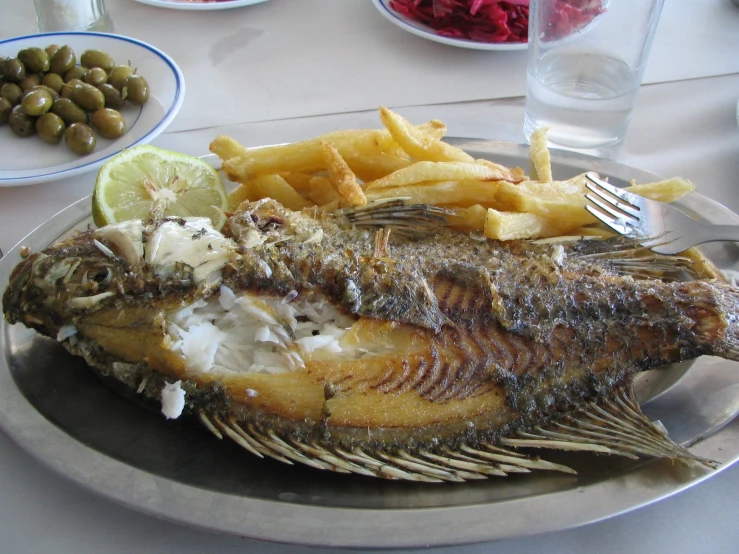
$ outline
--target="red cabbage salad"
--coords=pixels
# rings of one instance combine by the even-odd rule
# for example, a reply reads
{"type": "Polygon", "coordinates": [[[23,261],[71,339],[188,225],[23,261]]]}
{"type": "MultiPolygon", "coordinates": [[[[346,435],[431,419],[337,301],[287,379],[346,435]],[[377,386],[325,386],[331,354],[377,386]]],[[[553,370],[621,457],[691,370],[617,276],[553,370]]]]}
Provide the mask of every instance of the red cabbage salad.
{"type": "MultiPolygon", "coordinates": [[[[439,36],[491,43],[525,43],[528,38],[529,10],[529,0],[391,0],[388,5],[399,14],[433,28],[439,36]]],[[[603,0],[560,0],[558,6],[552,11],[551,22],[548,32],[549,38],[561,38],[583,27],[604,10],[603,0]]]]}

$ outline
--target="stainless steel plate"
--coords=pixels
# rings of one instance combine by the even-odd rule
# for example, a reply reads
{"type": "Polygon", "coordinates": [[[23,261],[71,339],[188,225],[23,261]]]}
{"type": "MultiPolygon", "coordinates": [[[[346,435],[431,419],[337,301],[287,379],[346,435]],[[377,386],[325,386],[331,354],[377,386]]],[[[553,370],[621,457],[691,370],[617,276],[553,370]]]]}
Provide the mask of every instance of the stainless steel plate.
{"type": "MultiPolygon", "coordinates": [[[[21,446],[54,471],[105,497],[136,509],[185,524],[260,539],[309,545],[356,547],[410,547],[471,543],[567,528],[610,517],[664,498],[702,481],[717,472],[654,460],[630,461],[615,458],[547,453],[547,458],[569,464],[580,472],[577,476],[542,473],[463,484],[416,484],[334,474],[255,458],[230,442],[220,442],[194,422],[164,420],[155,406],[137,405],[111,383],[103,383],[79,360],[67,354],[59,345],[22,327],[2,324],[0,335],[0,426],[21,446]]],[[[722,462],[721,470],[739,459],[739,421],[732,421],[739,408],[739,364],[705,356],[698,360],[641,375],[637,389],[648,417],[661,420],[677,443],[690,444],[696,454],[722,462]]],[[[655,180],[655,175],[609,161],[554,150],[553,155],[554,176],[566,178],[586,170],[596,170],[618,182],[655,180]]],[[[86,198],[58,214],[21,242],[37,251],[71,230],[90,223],[90,201],[86,198]]],[[[528,147],[511,143],[449,139],[475,156],[528,168],[528,147]]],[[[697,193],[682,201],[680,206],[702,218],[721,223],[739,223],[739,216],[697,193]]],[[[719,244],[705,250],[720,267],[737,269],[739,253],[735,244],[719,244]]],[[[4,286],[20,257],[17,246],[0,263],[0,284],[4,286]]]]}

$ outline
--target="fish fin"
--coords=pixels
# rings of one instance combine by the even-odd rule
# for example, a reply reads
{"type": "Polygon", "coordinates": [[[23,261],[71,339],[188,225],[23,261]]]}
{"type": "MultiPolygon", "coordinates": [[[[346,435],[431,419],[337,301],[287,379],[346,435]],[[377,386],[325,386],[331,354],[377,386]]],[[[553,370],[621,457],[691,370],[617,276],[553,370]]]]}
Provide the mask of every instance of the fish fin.
{"type": "Polygon", "coordinates": [[[384,258],[388,256],[388,244],[391,231],[389,228],[383,228],[378,229],[375,235],[375,240],[373,256],[375,258],[384,258]]]}
{"type": "Polygon", "coordinates": [[[518,452],[518,448],[541,448],[615,455],[635,459],[641,456],[676,459],[686,463],[696,463],[715,469],[717,463],[697,456],[668,438],[665,429],[644,416],[635,399],[632,386],[619,389],[615,394],[593,401],[563,419],[519,433],[516,437],[502,438],[497,441],[478,440],[465,442],[455,448],[407,450],[400,448],[390,450],[328,445],[316,437],[281,436],[273,429],[250,422],[240,422],[235,419],[221,420],[218,416],[201,413],[201,418],[219,431],[217,435],[228,437],[259,458],[267,456],[292,466],[295,462],[319,469],[399,480],[422,482],[459,482],[540,470],[555,471],[568,474],[577,474],[571,467],[518,452]]]}
{"type": "Polygon", "coordinates": [[[291,465],[295,461],[314,468],[343,473],[351,473],[388,479],[422,482],[460,482],[483,479],[493,476],[506,476],[512,473],[526,473],[536,470],[549,470],[572,474],[577,472],[566,466],[526,456],[489,444],[483,444],[475,448],[464,446],[461,452],[444,451],[437,453],[423,450],[413,453],[403,450],[391,452],[381,451],[366,452],[358,447],[351,450],[336,446],[329,447],[314,441],[307,442],[289,438],[281,438],[275,432],[258,429],[251,425],[242,426],[234,421],[224,423],[216,419],[224,434],[249,451],[260,456],[265,455],[291,465]]]}
{"type": "Polygon", "coordinates": [[[422,482],[460,482],[483,479],[493,476],[506,476],[512,473],[526,473],[536,470],[547,470],[575,474],[574,470],[566,466],[527,456],[491,443],[479,443],[475,447],[464,445],[457,451],[446,449],[435,452],[422,449],[412,453],[402,449],[391,451],[374,450],[370,452],[357,447],[351,449],[340,446],[328,446],[313,438],[298,439],[293,437],[279,436],[273,429],[263,428],[253,423],[238,422],[234,419],[222,420],[218,416],[201,413],[200,418],[212,432],[217,429],[217,435],[228,437],[251,453],[261,457],[266,456],[291,465],[296,462],[315,468],[344,473],[351,473],[388,479],[422,482]]]}
{"type": "Polygon", "coordinates": [[[641,236],[618,237],[596,240],[581,240],[568,252],[568,256],[582,260],[593,259],[610,266],[619,275],[629,275],[636,278],[662,278],[666,275],[675,275],[684,272],[694,273],[692,259],[682,256],[671,256],[654,253],[650,248],[642,245],[650,238],[641,236]]]}
{"type": "Polygon", "coordinates": [[[423,204],[408,204],[404,199],[397,198],[373,202],[363,207],[344,208],[335,212],[335,214],[343,217],[357,227],[392,227],[396,234],[413,236],[420,235],[425,235],[447,224],[446,216],[453,212],[446,209],[435,206],[423,204]]]}
{"type": "Polygon", "coordinates": [[[635,398],[632,385],[616,389],[615,394],[606,396],[587,404],[565,418],[525,432],[520,432],[516,438],[501,438],[501,444],[510,447],[541,448],[584,451],[624,456],[630,458],[645,456],[674,459],[687,463],[695,463],[712,468],[717,467],[718,463],[697,456],[670,439],[661,423],[651,421],[644,415],[635,398]]]}

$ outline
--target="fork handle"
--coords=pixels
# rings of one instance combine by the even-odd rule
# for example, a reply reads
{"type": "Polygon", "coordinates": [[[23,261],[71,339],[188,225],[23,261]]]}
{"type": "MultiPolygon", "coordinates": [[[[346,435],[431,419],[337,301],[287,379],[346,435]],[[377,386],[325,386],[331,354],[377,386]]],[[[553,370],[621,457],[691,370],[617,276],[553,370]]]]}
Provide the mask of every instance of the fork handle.
{"type": "Polygon", "coordinates": [[[739,225],[710,225],[711,239],[702,242],[732,241],[739,242],[739,225]]]}

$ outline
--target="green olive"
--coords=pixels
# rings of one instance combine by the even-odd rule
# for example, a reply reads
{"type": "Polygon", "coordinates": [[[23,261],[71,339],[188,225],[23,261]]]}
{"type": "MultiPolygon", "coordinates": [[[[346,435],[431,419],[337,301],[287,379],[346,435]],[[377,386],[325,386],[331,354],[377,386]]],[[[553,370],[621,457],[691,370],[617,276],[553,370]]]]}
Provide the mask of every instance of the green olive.
{"type": "Polygon", "coordinates": [[[6,80],[17,83],[23,80],[26,76],[26,69],[24,64],[17,58],[6,58],[3,62],[3,74],[6,80]]]}
{"type": "Polygon", "coordinates": [[[74,67],[76,63],[76,56],[72,48],[66,45],[59,48],[50,59],[50,71],[57,74],[64,75],[74,67]]]}
{"type": "Polygon", "coordinates": [[[42,88],[38,87],[25,92],[21,101],[21,105],[26,113],[30,116],[37,117],[50,110],[53,103],[53,99],[50,93],[42,88]]]}
{"type": "Polygon", "coordinates": [[[74,152],[81,155],[88,154],[94,150],[96,143],[96,136],[94,131],[88,126],[82,123],[74,123],[65,130],[65,142],[70,149],[74,152]]]}
{"type": "Polygon", "coordinates": [[[86,123],[89,121],[87,113],[70,99],[68,98],[61,98],[53,102],[51,112],[54,113],[63,119],[66,124],[70,125],[74,123],[86,123]]]}
{"type": "Polygon", "coordinates": [[[60,48],[60,46],[56,44],[48,45],[45,49],[45,51],[49,57],[50,61],[54,55],[60,48]]]}
{"type": "Polygon", "coordinates": [[[118,66],[112,69],[109,73],[109,78],[108,82],[114,87],[120,91],[124,87],[126,80],[129,76],[133,74],[134,70],[129,64],[125,66],[118,66]]]}
{"type": "Polygon", "coordinates": [[[121,92],[112,85],[110,83],[106,83],[97,88],[103,93],[105,100],[105,106],[111,108],[117,109],[123,106],[125,102],[125,98],[122,96],[121,92]]]}
{"type": "Polygon", "coordinates": [[[8,122],[9,116],[14,106],[6,99],[0,97],[0,125],[4,125],[8,122]]]}
{"type": "Polygon", "coordinates": [[[138,105],[144,104],[149,99],[149,86],[147,81],[139,75],[133,74],[126,79],[126,83],[124,87],[127,92],[127,100],[133,104],[138,105]]]}
{"type": "Polygon", "coordinates": [[[63,98],[70,98],[75,88],[85,84],[84,82],[78,79],[72,79],[64,84],[60,93],[63,98]]]}
{"type": "Polygon", "coordinates": [[[84,82],[93,86],[98,87],[106,83],[108,79],[108,75],[105,70],[99,67],[95,67],[90,69],[90,70],[84,78],[84,82]]]}
{"type": "Polygon", "coordinates": [[[60,142],[65,132],[66,126],[62,118],[55,114],[50,112],[47,112],[39,117],[36,121],[35,125],[35,129],[41,139],[50,144],[56,144],[60,142]]]}
{"type": "Polygon", "coordinates": [[[64,78],[65,82],[68,82],[75,79],[84,80],[85,76],[89,73],[89,69],[84,67],[79,66],[75,66],[64,74],[64,78]]]}
{"type": "Polygon", "coordinates": [[[35,86],[41,84],[41,77],[37,74],[26,75],[26,77],[18,83],[21,89],[25,92],[35,86]]]}
{"type": "Polygon", "coordinates": [[[27,137],[32,136],[35,132],[35,119],[24,112],[22,105],[17,105],[12,110],[9,116],[8,125],[13,133],[20,137],[27,137]]]}
{"type": "Polygon", "coordinates": [[[83,109],[91,112],[103,108],[105,104],[105,99],[103,93],[95,87],[86,83],[73,88],[70,98],[79,106],[83,109]]]}
{"type": "Polygon", "coordinates": [[[30,91],[25,94],[21,102],[21,105],[26,113],[30,116],[35,117],[39,116],[49,111],[53,103],[51,95],[45,90],[39,88],[30,91]]]}
{"type": "Polygon", "coordinates": [[[27,72],[32,73],[43,73],[49,71],[50,67],[50,59],[48,53],[43,49],[36,47],[29,47],[18,52],[18,59],[22,61],[26,68],[27,72]]]}
{"type": "Polygon", "coordinates": [[[91,118],[91,122],[93,126],[103,138],[114,140],[121,137],[126,131],[126,123],[124,118],[118,111],[108,108],[104,108],[94,112],[91,118]]]}
{"type": "Polygon", "coordinates": [[[90,49],[83,52],[80,59],[82,66],[89,68],[98,67],[104,69],[107,73],[116,66],[111,56],[106,53],[99,50],[90,49]]]}
{"type": "Polygon", "coordinates": [[[47,73],[42,79],[41,84],[50,88],[60,94],[62,88],[64,84],[64,80],[62,76],[58,74],[54,73],[47,73]]]}
{"type": "Polygon", "coordinates": [[[51,97],[53,101],[57,100],[60,96],[56,91],[42,84],[41,85],[37,85],[33,87],[24,93],[25,94],[26,94],[31,91],[36,90],[43,90],[47,92],[51,97]]]}
{"type": "Polygon", "coordinates": [[[19,85],[12,83],[5,83],[0,90],[0,97],[7,99],[12,105],[16,105],[22,100],[23,92],[19,85]]]}

